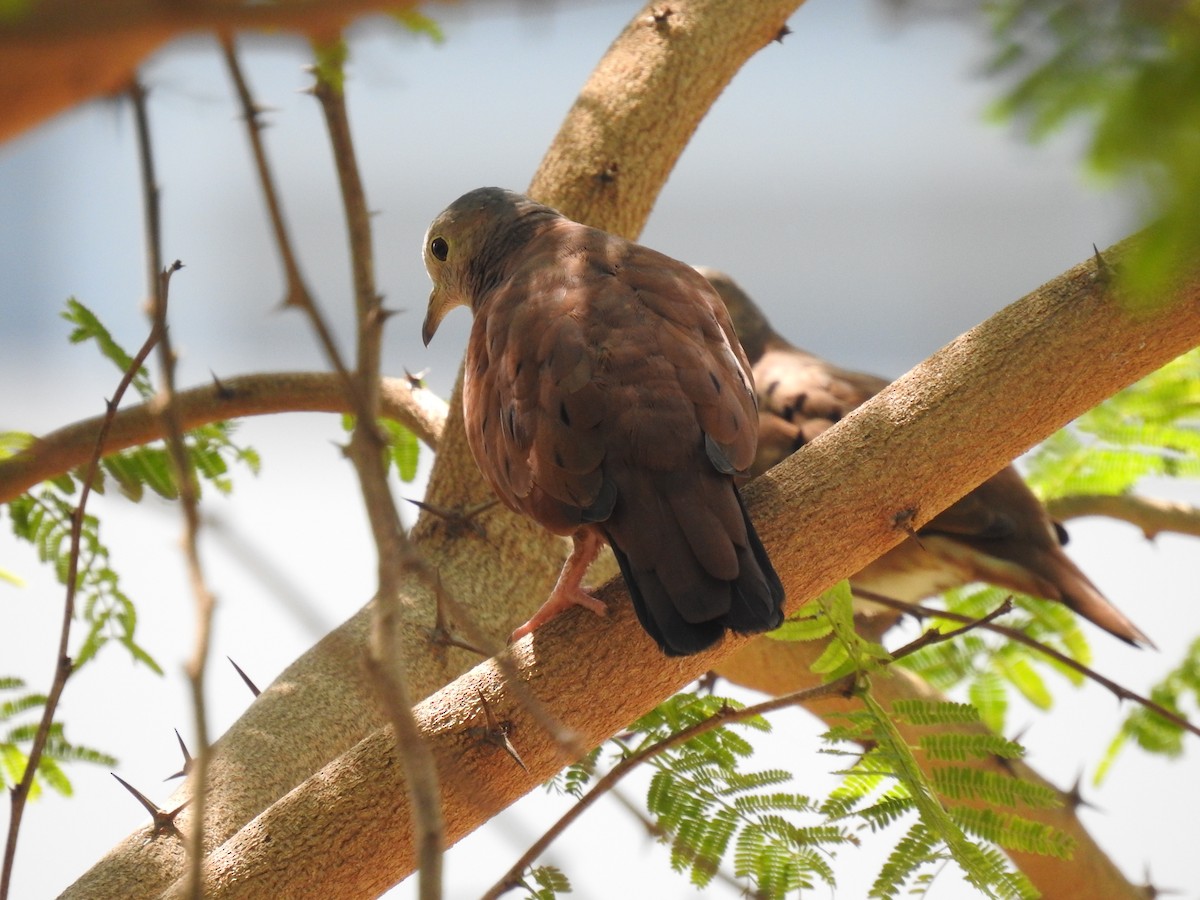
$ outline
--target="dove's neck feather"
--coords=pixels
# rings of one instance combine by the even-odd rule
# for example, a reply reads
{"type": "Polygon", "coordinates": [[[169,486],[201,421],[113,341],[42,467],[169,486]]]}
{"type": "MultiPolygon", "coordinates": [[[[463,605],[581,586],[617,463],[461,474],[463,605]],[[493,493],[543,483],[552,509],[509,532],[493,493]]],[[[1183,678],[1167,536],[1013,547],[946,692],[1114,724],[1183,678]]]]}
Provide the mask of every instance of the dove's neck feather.
{"type": "Polygon", "coordinates": [[[528,201],[528,205],[514,206],[511,216],[497,222],[492,234],[482,242],[480,248],[471,261],[468,274],[469,296],[474,297],[474,311],[477,311],[480,300],[509,276],[514,265],[519,261],[522,249],[549,225],[559,221],[567,221],[563,216],[550,208],[528,201]]]}

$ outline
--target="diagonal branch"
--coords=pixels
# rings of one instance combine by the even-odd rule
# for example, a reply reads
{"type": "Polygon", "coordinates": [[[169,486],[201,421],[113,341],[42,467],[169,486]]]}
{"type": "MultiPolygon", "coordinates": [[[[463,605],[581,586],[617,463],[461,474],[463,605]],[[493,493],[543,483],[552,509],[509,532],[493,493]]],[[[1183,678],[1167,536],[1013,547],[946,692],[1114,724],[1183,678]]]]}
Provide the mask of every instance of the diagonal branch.
{"type": "MultiPolygon", "coordinates": [[[[1075,268],[952,343],[745,490],[747,506],[784,582],[790,611],[906,537],[895,525],[897,511],[914,508],[916,525],[926,521],[1024,449],[1112,393],[1200,342],[1200,276],[1179,286],[1174,302],[1148,315],[1131,316],[1109,291],[1097,289],[1091,261],[1075,268]],[[976,426],[1001,417],[1012,426],[1002,430],[976,426]],[[1059,371],[1078,373],[1065,387],[1059,371]],[[1105,351],[1116,340],[1122,353],[1105,351]]],[[[310,891],[314,871],[338,885],[343,896],[369,896],[411,872],[415,858],[403,842],[411,821],[389,739],[378,732],[279,801],[211,855],[206,864],[206,890],[212,898],[279,896],[310,891]],[[398,850],[368,866],[366,860],[382,844],[398,850]]],[[[715,650],[682,659],[665,659],[639,629],[622,585],[611,582],[601,593],[611,608],[609,619],[566,613],[511,649],[522,678],[553,714],[589,742],[598,743],[710,668],[726,674],[737,652],[760,651],[757,641],[731,637],[715,650]]],[[[570,758],[532,719],[494,662],[486,662],[419,705],[416,713],[445,778],[442,797],[449,842],[458,839],[555,773],[570,758]],[[511,722],[509,733],[529,772],[468,742],[479,693],[486,695],[498,719],[511,722]]],[[[1122,898],[1138,896],[1069,811],[1058,810],[1054,825],[1078,841],[1074,862],[1014,853],[1026,874],[1045,889],[1086,879],[1093,896],[1122,898]]],[[[744,684],[767,676],[776,647],[759,652],[744,684]]],[[[917,682],[899,673],[876,686],[893,692],[922,691],[917,682]]],[[[1129,244],[1109,251],[1117,259],[1129,244]]]]}
{"type": "Polygon", "coordinates": [[[10,791],[10,816],[5,847],[3,866],[0,876],[0,900],[8,897],[18,838],[25,805],[44,751],[63,690],[73,670],[73,663],[69,654],[70,634],[75,615],[75,598],[78,581],[82,530],[86,506],[99,469],[100,461],[107,436],[114,423],[119,403],[162,335],[155,325],[123,374],[111,399],[106,402],[106,413],[96,420],[97,426],[81,487],[79,500],[72,515],[66,589],[54,677],[44,705],[42,717],[27,758],[25,770],[20,780],[10,791]]]}

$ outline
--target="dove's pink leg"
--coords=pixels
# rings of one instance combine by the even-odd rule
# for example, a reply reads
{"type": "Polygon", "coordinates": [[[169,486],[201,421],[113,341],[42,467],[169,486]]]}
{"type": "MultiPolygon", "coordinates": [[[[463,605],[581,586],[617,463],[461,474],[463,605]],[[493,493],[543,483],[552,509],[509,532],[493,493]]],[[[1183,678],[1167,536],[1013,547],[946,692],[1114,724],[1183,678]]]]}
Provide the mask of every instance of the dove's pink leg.
{"type": "Polygon", "coordinates": [[[595,529],[585,528],[573,534],[573,550],[563,566],[556,584],[548,599],[527,622],[516,629],[509,638],[510,643],[517,641],[573,605],[582,606],[599,615],[607,615],[607,609],[603,603],[582,589],[581,582],[586,571],[602,548],[602,539],[595,529]]]}

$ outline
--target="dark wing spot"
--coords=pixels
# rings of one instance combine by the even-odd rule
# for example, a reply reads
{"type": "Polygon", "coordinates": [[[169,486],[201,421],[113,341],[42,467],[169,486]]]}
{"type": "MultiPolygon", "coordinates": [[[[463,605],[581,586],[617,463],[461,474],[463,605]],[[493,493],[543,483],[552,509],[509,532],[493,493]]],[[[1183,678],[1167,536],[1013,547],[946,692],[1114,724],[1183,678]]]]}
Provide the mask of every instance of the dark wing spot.
{"type": "Polygon", "coordinates": [[[564,425],[569,427],[571,423],[568,411],[564,403],[560,403],[560,418],[564,425]]]}
{"type": "Polygon", "coordinates": [[[718,395],[722,392],[722,385],[717,375],[710,370],[708,374],[713,385],[718,395]]]}

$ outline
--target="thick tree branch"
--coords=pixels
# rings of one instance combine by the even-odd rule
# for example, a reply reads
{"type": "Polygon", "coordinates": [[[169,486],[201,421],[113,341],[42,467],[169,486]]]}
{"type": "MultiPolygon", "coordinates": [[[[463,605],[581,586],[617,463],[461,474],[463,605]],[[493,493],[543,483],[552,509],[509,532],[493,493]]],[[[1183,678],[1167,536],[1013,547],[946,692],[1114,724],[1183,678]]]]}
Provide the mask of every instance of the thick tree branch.
{"type": "Polygon", "coordinates": [[[1089,516],[1104,516],[1133,524],[1141,530],[1147,539],[1153,539],[1163,533],[1175,533],[1200,537],[1200,508],[1189,504],[1131,495],[1075,495],[1056,498],[1047,502],[1046,506],[1052,516],[1061,520],[1089,516]]]}
{"type": "MultiPolygon", "coordinates": [[[[354,413],[353,405],[345,395],[342,378],[335,373],[282,372],[239,376],[177,393],[176,402],[182,428],[188,430],[217,421],[260,415],[299,412],[354,413]]],[[[9,501],[43,481],[86,464],[107,417],[98,416],[64,427],[38,439],[22,452],[0,461],[0,503],[9,501]]],[[[446,403],[432,392],[404,378],[382,378],[380,385],[380,414],[401,423],[434,450],[446,419],[446,403]]],[[[164,438],[162,421],[152,404],[140,404],[117,411],[104,441],[103,452],[109,454],[164,438]]]]}
{"type": "MultiPolygon", "coordinates": [[[[746,490],[747,505],[783,580],[792,610],[906,537],[896,520],[906,512],[920,525],[1028,447],[1102,400],[1200,341],[1200,276],[1181,286],[1172,304],[1136,317],[1095,277],[1091,262],[1077,267],[950,344],[746,490]],[[990,427],[995,420],[1012,423],[1007,431],[990,427]]],[[[211,855],[206,864],[206,895],[221,898],[292,895],[335,882],[342,897],[370,896],[412,871],[413,857],[404,840],[410,822],[391,742],[384,733],[375,733],[282,799],[211,855]],[[395,847],[395,855],[379,859],[379,846],[395,847]]],[[[552,715],[593,743],[599,742],[710,668],[721,670],[753,641],[732,637],[712,651],[683,659],[664,659],[637,625],[622,585],[611,582],[600,594],[614,609],[606,620],[572,613],[561,616],[511,650],[523,679],[552,715]]],[[[567,761],[561,747],[536,725],[493,661],[489,660],[419,705],[416,711],[442,772],[448,841],[455,841],[542,782],[567,761]],[[481,693],[509,729],[526,771],[493,748],[473,745],[468,732],[481,693]]],[[[1064,883],[1081,896],[1134,897],[1133,889],[1093,843],[1070,864],[1020,857],[1031,879],[1052,871],[1054,896],[1062,896],[1064,883]]],[[[918,684],[889,679],[900,695],[929,692],[918,684]]],[[[1087,833],[1065,812],[1063,826],[1083,839],[1087,833]]]]}

